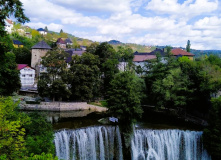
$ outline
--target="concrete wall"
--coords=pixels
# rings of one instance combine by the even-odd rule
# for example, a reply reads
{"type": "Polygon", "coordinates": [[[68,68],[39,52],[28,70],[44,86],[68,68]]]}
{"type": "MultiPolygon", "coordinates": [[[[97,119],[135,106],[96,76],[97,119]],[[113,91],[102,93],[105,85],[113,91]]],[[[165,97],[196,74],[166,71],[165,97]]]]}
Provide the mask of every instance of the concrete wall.
{"type": "Polygon", "coordinates": [[[92,110],[98,112],[103,112],[107,111],[107,108],[103,107],[96,106],[88,104],[85,102],[68,103],[62,102],[42,102],[39,104],[20,104],[20,109],[25,110],[37,110],[54,111],[69,111],[88,110],[92,110]]]}

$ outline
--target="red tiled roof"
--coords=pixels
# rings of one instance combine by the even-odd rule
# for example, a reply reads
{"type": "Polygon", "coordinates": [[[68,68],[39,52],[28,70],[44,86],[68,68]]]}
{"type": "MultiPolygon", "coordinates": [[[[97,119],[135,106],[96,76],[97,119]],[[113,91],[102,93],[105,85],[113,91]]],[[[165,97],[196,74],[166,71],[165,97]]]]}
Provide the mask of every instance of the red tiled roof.
{"type": "Polygon", "coordinates": [[[171,51],[174,56],[182,55],[183,56],[193,56],[195,55],[189,52],[186,52],[186,51],[179,48],[175,48],[177,49],[172,49],[171,51]]]}
{"type": "Polygon", "coordinates": [[[134,55],[133,63],[134,62],[142,62],[147,60],[156,59],[157,58],[156,55],[134,55]]]}
{"type": "Polygon", "coordinates": [[[10,24],[13,24],[13,21],[8,19],[5,20],[10,24]]]}
{"type": "Polygon", "coordinates": [[[26,67],[27,66],[29,65],[27,64],[18,64],[17,67],[18,70],[20,70],[26,67]]]}
{"type": "Polygon", "coordinates": [[[65,44],[67,44],[61,39],[63,38],[58,38],[56,43],[65,44]]]}

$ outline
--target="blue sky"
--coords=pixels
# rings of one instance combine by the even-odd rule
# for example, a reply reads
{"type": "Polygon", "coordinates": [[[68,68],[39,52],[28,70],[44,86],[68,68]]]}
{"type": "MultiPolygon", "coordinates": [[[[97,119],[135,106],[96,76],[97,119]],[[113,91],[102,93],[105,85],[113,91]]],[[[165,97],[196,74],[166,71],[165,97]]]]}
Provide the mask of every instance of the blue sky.
{"type": "Polygon", "coordinates": [[[221,50],[221,0],[37,0],[22,0],[26,15],[31,19],[28,25],[35,29],[47,26],[49,30],[57,31],[59,32],[61,28],[65,32],[70,33],[76,36],[89,39],[100,42],[115,39],[125,43],[133,43],[149,45],[170,45],[176,47],[185,47],[188,39],[191,43],[191,48],[196,49],[217,49],[221,50]]]}

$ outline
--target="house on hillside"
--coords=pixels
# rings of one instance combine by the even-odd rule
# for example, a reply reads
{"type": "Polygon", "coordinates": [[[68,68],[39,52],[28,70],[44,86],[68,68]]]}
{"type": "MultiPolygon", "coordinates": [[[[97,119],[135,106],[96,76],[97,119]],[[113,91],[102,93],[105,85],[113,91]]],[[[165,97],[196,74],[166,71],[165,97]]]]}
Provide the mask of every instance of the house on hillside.
{"type": "Polygon", "coordinates": [[[80,48],[85,51],[86,51],[87,47],[86,46],[82,46],[81,44],[80,48]]]}
{"type": "Polygon", "coordinates": [[[67,38],[63,41],[67,44],[66,45],[72,46],[73,44],[73,43],[70,38],[67,38]]]}
{"type": "Polygon", "coordinates": [[[187,57],[191,60],[193,60],[195,55],[180,48],[176,48],[171,50],[172,55],[178,58],[179,57],[186,56],[187,57]]]}
{"type": "Polygon", "coordinates": [[[137,50],[134,54],[134,58],[133,61],[136,66],[144,67],[146,63],[148,63],[149,60],[157,59],[158,55],[161,59],[161,62],[164,63],[166,63],[166,55],[164,51],[165,50],[162,50],[157,48],[151,52],[137,52],[137,50]]]}
{"type": "Polygon", "coordinates": [[[11,33],[13,28],[13,21],[8,19],[7,19],[5,21],[5,31],[9,33],[11,33]]]}
{"type": "Polygon", "coordinates": [[[56,42],[57,47],[61,48],[66,49],[66,43],[62,38],[58,38],[56,42]]]}
{"type": "Polygon", "coordinates": [[[16,48],[23,48],[23,44],[18,40],[13,40],[13,46],[16,48]]]}
{"type": "Polygon", "coordinates": [[[37,29],[37,31],[42,35],[47,35],[47,31],[46,31],[42,28],[37,29]]]}
{"type": "Polygon", "coordinates": [[[70,63],[72,59],[72,56],[76,55],[81,56],[82,56],[82,54],[86,51],[79,48],[76,49],[68,49],[64,51],[67,52],[69,55],[66,60],[67,63],[70,63]]]}
{"type": "Polygon", "coordinates": [[[35,81],[35,68],[34,70],[31,66],[30,68],[27,64],[18,64],[17,68],[20,72],[20,77],[21,85],[22,87],[27,86],[33,86],[35,81]]]}

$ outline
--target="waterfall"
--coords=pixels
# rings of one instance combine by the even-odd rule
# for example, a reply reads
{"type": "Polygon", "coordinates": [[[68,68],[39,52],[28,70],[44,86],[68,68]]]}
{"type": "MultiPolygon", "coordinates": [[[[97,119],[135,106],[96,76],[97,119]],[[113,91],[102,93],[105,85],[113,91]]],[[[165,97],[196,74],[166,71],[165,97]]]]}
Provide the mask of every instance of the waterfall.
{"type": "Polygon", "coordinates": [[[118,127],[108,127],[100,126],[98,127],[90,127],[82,129],[74,130],[66,130],[60,131],[55,133],[55,141],[54,139],[56,150],[56,155],[57,155],[59,159],[70,160],[79,160],[77,159],[84,160],[112,160],[114,159],[123,160],[123,157],[121,139],[120,132],[118,127]]]}
{"type": "MultiPolygon", "coordinates": [[[[203,147],[201,142],[202,134],[203,132],[194,131],[172,130],[158,130],[142,129],[134,130],[134,134],[131,141],[131,159],[136,160],[211,160],[211,159],[207,152],[203,147]]],[[[122,145],[120,131],[118,126],[100,126],[96,127],[90,127],[81,129],[73,130],[63,130],[55,133],[55,140],[56,154],[59,159],[68,160],[123,160],[122,145]]]]}
{"type": "Polygon", "coordinates": [[[190,131],[174,130],[156,130],[142,129],[140,130],[136,130],[132,139],[131,144],[132,159],[135,160],[209,160],[211,159],[202,145],[201,140],[202,134],[203,132],[190,131]]]}

